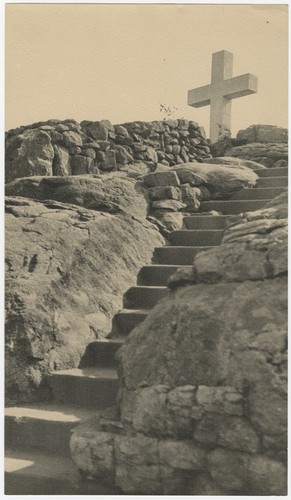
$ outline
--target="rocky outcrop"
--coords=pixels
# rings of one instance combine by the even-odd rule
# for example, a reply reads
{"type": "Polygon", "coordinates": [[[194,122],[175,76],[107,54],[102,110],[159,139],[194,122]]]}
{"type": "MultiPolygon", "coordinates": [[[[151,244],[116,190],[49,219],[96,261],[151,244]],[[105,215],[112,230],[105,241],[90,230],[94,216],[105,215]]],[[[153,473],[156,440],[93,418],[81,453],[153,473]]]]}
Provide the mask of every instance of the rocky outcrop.
{"type": "Polygon", "coordinates": [[[150,261],[153,247],[163,245],[163,240],[156,228],[145,219],[147,205],[142,194],[137,193],[133,182],[122,177],[117,179],[109,178],[106,182],[94,177],[36,178],[22,179],[7,187],[10,195],[6,201],[6,344],[6,387],[8,400],[28,401],[50,397],[46,379],[47,375],[53,370],[77,367],[87,345],[93,340],[104,337],[110,330],[112,317],[122,306],[122,296],[130,283],[134,284],[137,271],[145,263],[150,261]],[[35,201],[42,198],[47,201],[35,201]]]}
{"type": "Polygon", "coordinates": [[[16,178],[36,175],[59,176],[93,174],[102,171],[122,170],[129,173],[135,177],[146,173],[145,169],[155,170],[158,164],[169,166],[191,161],[199,161],[210,156],[209,140],[207,140],[204,129],[195,122],[182,119],[148,122],[133,122],[114,126],[107,120],[78,122],[69,119],[64,121],[56,120],[49,120],[45,122],[40,122],[8,131],[6,135],[6,182],[10,182],[16,178]]]}
{"type": "Polygon", "coordinates": [[[96,174],[65,177],[30,177],[18,179],[7,184],[5,187],[6,194],[10,196],[18,196],[30,198],[37,200],[53,200],[76,205],[93,210],[97,210],[114,214],[121,213],[127,213],[140,218],[145,218],[147,214],[147,195],[139,182],[127,177],[125,173],[119,172],[115,172],[104,175],[100,175],[96,174]]]}
{"type": "Polygon", "coordinates": [[[193,267],[182,279],[180,273],[171,278],[172,290],[155,307],[143,322],[133,330],[118,354],[119,362],[120,396],[117,414],[104,415],[98,425],[76,430],[71,441],[72,456],[79,468],[95,477],[109,480],[129,494],[248,495],[286,495],[286,379],[287,375],[286,356],[287,310],[286,200],[283,194],[262,210],[235,217],[226,231],[221,246],[196,254],[193,267]]]}
{"type": "Polygon", "coordinates": [[[246,166],[244,160],[230,159],[226,159],[230,161],[218,163],[214,161],[213,163],[185,163],[166,170],[158,170],[143,176],[142,180],[143,184],[147,190],[150,203],[149,207],[150,215],[162,224],[166,230],[171,230],[180,229],[183,223],[182,219],[182,215],[190,214],[198,211],[203,200],[218,199],[225,199],[230,198],[238,189],[255,186],[258,177],[255,172],[246,166]]]}
{"type": "Polygon", "coordinates": [[[262,164],[269,168],[272,167],[282,167],[287,166],[288,162],[288,143],[269,143],[265,144],[256,142],[230,148],[225,151],[225,156],[230,156],[237,157],[242,159],[251,160],[262,164]]]}
{"type": "Polygon", "coordinates": [[[263,165],[259,163],[250,160],[238,158],[227,156],[222,156],[220,157],[208,158],[203,160],[202,163],[215,164],[220,164],[227,165],[233,167],[235,166],[240,167],[246,167],[256,172],[257,171],[262,170],[267,168],[263,165]]]}
{"type": "Polygon", "coordinates": [[[237,140],[242,141],[249,143],[254,143],[258,142],[263,143],[288,143],[288,129],[270,125],[253,125],[244,130],[239,130],[237,134],[237,140]]]}

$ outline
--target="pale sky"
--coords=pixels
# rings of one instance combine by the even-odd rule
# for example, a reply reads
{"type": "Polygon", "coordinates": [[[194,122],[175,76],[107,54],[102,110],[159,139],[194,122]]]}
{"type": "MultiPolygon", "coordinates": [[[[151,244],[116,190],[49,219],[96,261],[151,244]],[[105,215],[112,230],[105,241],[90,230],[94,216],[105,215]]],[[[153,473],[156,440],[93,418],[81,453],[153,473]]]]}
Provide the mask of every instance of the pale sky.
{"type": "Polygon", "coordinates": [[[232,135],[252,124],[271,124],[287,127],[288,53],[288,7],[284,5],[239,5],[233,4],[199,5],[85,4],[7,4],[6,9],[6,130],[40,120],[73,118],[79,121],[108,119],[114,124],[138,120],[149,121],[162,119],[166,116],[160,112],[160,103],[172,109],[174,117],[196,120],[209,131],[209,107],[195,109],[187,105],[187,91],[210,83],[212,53],[223,49],[234,53],[234,76],[250,72],[258,76],[259,90],[257,94],[232,100],[232,135]]]}

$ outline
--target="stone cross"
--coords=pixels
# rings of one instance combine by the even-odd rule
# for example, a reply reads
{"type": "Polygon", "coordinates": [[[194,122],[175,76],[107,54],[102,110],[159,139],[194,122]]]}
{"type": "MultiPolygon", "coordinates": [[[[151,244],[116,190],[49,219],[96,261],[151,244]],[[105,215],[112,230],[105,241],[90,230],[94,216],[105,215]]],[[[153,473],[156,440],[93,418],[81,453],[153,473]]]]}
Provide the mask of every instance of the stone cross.
{"type": "Polygon", "coordinates": [[[233,54],[224,50],[212,54],[212,67],[211,84],[188,91],[188,105],[199,108],[210,104],[210,138],[212,142],[216,142],[221,132],[225,127],[230,130],[231,126],[231,101],[232,99],[248,95],[257,92],[258,80],[256,76],[249,73],[232,78],[233,66],[233,54]]]}

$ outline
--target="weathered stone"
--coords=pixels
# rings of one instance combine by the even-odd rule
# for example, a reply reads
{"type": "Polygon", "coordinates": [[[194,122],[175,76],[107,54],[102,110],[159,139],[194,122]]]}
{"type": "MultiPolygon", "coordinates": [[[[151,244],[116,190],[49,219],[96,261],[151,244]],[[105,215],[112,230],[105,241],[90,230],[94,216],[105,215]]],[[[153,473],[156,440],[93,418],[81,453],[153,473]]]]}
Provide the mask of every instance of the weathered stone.
{"type": "Polygon", "coordinates": [[[71,455],[75,463],[79,470],[92,474],[94,477],[102,479],[112,480],[114,476],[114,444],[113,435],[103,432],[96,431],[93,426],[82,427],[77,428],[73,433],[70,442],[71,455]]]}
{"type": "Polygon", "coordinates": [[[53,175],[60,176],[66,176],[71,175],[70,155],[67,149],[61,146],[55,145],[54,144],[54,149],[55,155],[53,159],[53,175]]]}
{"type": "Polygon", "coordinates": [[[104,155],[100,166],[101,170],[108,171],[116,170],[117,168],[116,158],[116,154],[114,150],[109,150],[103,153],[103,155],[104,155]]]}
{"type": "Polygon", "coordinates": [[[189,163],[174,167],[182,185],[183,183],[188,183],[193,186],[199,186],[204,183],[211,193],[212,198],[216,199],[230,197],[235,191],[245,187],[251,187],[255,186],[258,176],[252,171],[245,167],[235,167],[228,165],[202,164],[195,163],[189,163]]]}
{"type": "Polygon", "coordinates": [[[93,159],[97,158],[96,157],[96,152],[94,148],[86,148],[84,151],[85,156],[89,157],[93,159]]]}
{"type": "Polygon", "coordinates": [[[56,125],[55,130],[57,130],[58,132],[62,132],[61,133],[69,130],[69,127],[67,125],[60,123],[56,125]]]}
{"type": "Polygon", "coordinates": [[[223,447],[254,453],[258,452],[260,442],[259,437],[246,419],[240,417],[223,415],[214,413],[206,413],[196,425],[194,435],[194,439],[199,442],[205,444],[222,446],[223,447]]]}
{"type": "Polygon", "coordinates": [[[49,134],[47,132],[39,130],[25,130],[22,134],[13,136],[6,142],[5,170],[6,182],[10,182],[16,178],[37,175],[43,175],[52,176],[52,163],[54,156],[54,151],[49,134]]]}
{"type": "Polygon", "coordinates": [[[159,443],[159,456],[161,464],[167,465],[176,469],[201,470],[205,469],[206,461],[206,451],[197,445],[190,441],[161,440],[159,443]]]}
{"type": "Polygon", "coordinates": [[[239,158],[252,160],[260,163],[260,159],[263,157],[270,157],[276,161],[280,159],[288,160],[288,143],[273,143],[265,144],[256,142],[254,143],[250,143],[242,146],[238,146],[230,148],[225,151],[225,155],[228,156],[239,157],[239,158]]]}
{"type": "Polygon", "coordinates": [[[150,189],[149,191],[150,199],[155,200],[171,199],[180,200],[181,196],[180,190],[179,187],[171,186],[158,186],[150,189]]]}
{"type": "Polygon", "coordinates": [[[288,143],[288,131],[287,129],[271,125],[253,125],[244,130],[240,130],[237,134],[237,139],[241,141],[242,140],[246,141],[249,143],[259,142],[274,143],[288,143]]]}
{"type": "Polygon", "coordinates": [[[116,466],[116,470],[115,483],[124,493],[138,495],[159,494],[163,491],[163,487],[161,483],[160,467],[157,465],[138,465],[122,464],[116,466]]]}
{"type": "Polygon", "coordinates": [[[198,404],[202,406],[203,410],[205,411],[224,414],[237,415],[242,416],[244,408],[243,405],[244,401],[242,396],[235,388],[226,386],[215,387],[199,386],[196,395],[196,400],[198,404]]]}
{"type": "Polygon", "coordinates": [[[71,163],[72,175],[80,175],[89,173],[93,173],[94,161],[92,158],[85,156],[87,157],[80,155],[74,155],[71,160],[71,163]]]}
{"type": "Polygon", "coordinates": [[[155,211],[155,218],[162,223],[165,228],[169,231],[180,230],[183,226],[183,221],[184,215],[183,213],[175,212],[167,212],[163,210],[159,210],[161,211],[155,211]]]}
{"type": "Polygon", "coordinates": [[[266,167],[260,163],[249,160],[232,157],[225,156],[223,157],[217,157],[204,159],[203,158],[202,163],[214,164],[220,164],[236,166],[249,168],[254,171],[257,171],[266,169],[266,167]]]}
{"type": "Polygon", "coordinates": [[[134,163],[134,161],[133,156],[129,153],[125,147],[121,146],[117,146],[116,149],[116,159],[117,163],[119,163],[123,165],[130,163],[134,163]]]}
{"type": "Polygon", "coordinates": [[[222,449],[217,449],[209,453],[208,458],[210,472],[213,479],[220,485],[228,490],[238,491],[242,494],[246,492],[253,495],[286,495],[286,469],[283,464],[270,458],[260,455],[252,455],[245,453],[230,451],[222,449]]]}
{"type": "Polygon", "coordinates": [[[164,186],[176,186],[180,185],[179,179],[176,173],[176,172],[169,170],[165,171],[159,171],[151,173],[143,177],[143,181],[145,185],[145,186],[149,187],[164,186]]]}
{"type": "Polygon", "coordinates": [[[85,125],[85,129],[86,133],[94,139],[97,140],[103,140],[107,141],[108,137],[109,131],[114,132],[114,128],[108,120],[100,120],[102,121],[90,122],[85,125]]]}
{"type": "Polygon", "coordinates": [[[173,211],[177,211],[186,208],[186,204],[174,199],[163,199],[165,200],[153,201],[152,204],[152,208],[155,209],[161,209],[173,211]]]}
{"type": "Polygon", "coordinates": [[[116,125],[115,124],[114,129],[115,134],[120,135],[124,137],[128,137],[129,135],[128,131],[124,126],[120,125],[116,125]]]}
{"type": "Polygon", "coordinates": [[[154,148],[147,147],[146,152],[146,159],[152,161],[154,165],[157,165],[158,161],[158,157],[156,152],[154,148]]]}
{"type": "Polygon", "coordinates": [[[83,142],[81,137],[79,133],[72,131],[65,131],[63,134],[63,138],[64,142],[68,147],[77,146],[82,146],[83,142]]]}
{"type": "Polygon", "coordinates": [[[137,434],[133,436],[120,435],[115,437],[115,459],[118,464],[141,465],[155,465],[159,463],[159,458],[158,439],[147,437],[142,434],[137,434]]]}
{"type": "Polygon", "coordinates": [[[166,407],[166,404],[168,388],[161,385],[159,386],[150,387],[138,390],[133,417],[133,426],[136,431],[151,435],[158,435],[156,436],[168,435],[170,431],[167,427],[167,423],[168,411],[166,407]]]}

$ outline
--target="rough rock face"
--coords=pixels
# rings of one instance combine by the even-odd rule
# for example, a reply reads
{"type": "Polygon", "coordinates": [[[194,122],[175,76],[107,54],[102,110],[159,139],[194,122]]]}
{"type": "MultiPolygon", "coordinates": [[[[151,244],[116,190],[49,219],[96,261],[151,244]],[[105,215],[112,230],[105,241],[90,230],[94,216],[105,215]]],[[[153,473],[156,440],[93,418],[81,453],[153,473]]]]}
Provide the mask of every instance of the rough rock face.
{"type": "Polygon", "coordinates": [[[204,130],[195,122],[182,119],[149,122],[134,122],[114,126],[107,120],[91,122],[86,120],[79,124],[74,119],[62,120],[49,120],[45,122],[40,122],[8,131],[6,135],[6,182],[21,177],[33,175],[61,176],[91,174],[98,173],[99,169],[105,172],[115,170],[129,171],[133,176],[144,175],[146,167],[150,170],[155,170],[159,164],[170,166],[190,161],[199,161],[210,156],[209,142],[206,138],[204,130]]]}
{"type": "Polygon", "coordinates": [[[12,136],[11,138],[7,140],[6,151],[6,181],[9,181],[15,178],[34,175],[52,175],[53,171],[52,165],[54,156],[54,149],[49,134],[45,131],[41,129],[33,130],[27,129],[21,134],[12,136]]]}
{"type": "Polygon", "coordinates": [[[233,147],[225,151],[225,156],[231,156],[254,161],[262,164],[269,168],[272,167],[278,167],[287,166],[288,162],[288,143],[272,143],[264,144],[256,142],[257,143],[250,143],[245,145],[233,147]]]}
{"type": "Polygon", "coordinates": [[[231,197],[235,191],[244,187],[250,187],[255,185],[258,177],[251,169],[265,169],[262,165],[234,158],[226,158],[226,161],[222,158],[220,163],[214,159],[213,164],[197,163],[187,163],[163,170],[160,169],[143,176],[141,180],[148,193],[150,214],[157,221],[167,230],[181,229],[183,224],[182,215],[190,214],[199,210],[202,200],[206,200],[223,198],[225,199],[231,197]]]}
{"type": "MultiPolygon", "coordinates": [[[[108,478],[125,493],[147,494],[230,495],[286,495],[286,401],[287,397],[286,380],[287,287],[286,224],[286,195],[282,194],[262,210],[236,217],[225,233],[222,245],[198,254],[194,260],[193,268],[184,281],[187,286],[179,286],[156,305],[144,322],[134,329],[119,352],[119,374],[121,387],[118,414],[105,417],[89,431],[78,429],[71,439],[72,456],[79,468],[97,477],[108,478]]],[[[179,274],[171,279],[180,285],[184,282],[179,274]]]]}
{"type": "Polygon", "coordinates": [[[15,180],[5,186],[6,194],[10,196],[19,196],[41,200],[46,200],[50,199],[66,203],[77,205],[89,209],[112,213],[127,213],[142,218],[147,216],[147,200],[142,188],[134,179],[127,178],[125,173],[119,172],[115,172],[104,175],[94,175],[62,177],[30,177],[15,180]]]}
{"type": "MultiPolygon", "coordinates": [[[[162,245],[163,240],[156,228],[142,217],[143,197],[132,191],[132,202],[126,214],[121,199],[129,198],[129,193],[120,181],[118,189],[113,203],[113,189],[109,190],[107,204],[116,208],[115,213],[106,213],[52,200],[39,202],[17,196],[8,198],[6,205],[6,372],[7,397],[14,400],[25,401],[47,397],[46,375],[52,370],[77,367],[89,341],[104,337],[110,330],[112,316],[122,307],[122,296],[130,283],[134,284],[137,271],[146,262],[150,262],[153,247],[162,245]],[[130,208],[135,215],[130,215],[130,208]]],[[[50,178],[57,183],[43,188],[50,189],[51,197],[60,189],[61,197],[77,201],[76,191],[80,189],[83,199],[87,199],[83,188],[92,189],[91,200],[103,191],[99,185],[94,192],[94,179],[89,183],[81,185],[81,179],[75,178],[75,183],[58,184],[56,179],[50,178]]],[[[41,193],[42,180],[30,178],[28,183],[24,178],[22,186],[26,194],[41,193]]],[[[79,200],[79,205],[86,204],[83,200],[79,200]]]]}
{"type": "Polygon", "coordinates": [[[268,143],[288,143],[288,131],[287,129],[271,125],[253,125],[244,130],[240,130],[237,134],[237,140],[244,141],[251,143],[257,142],[268,143]]]}
{"type": "Polygon", "coordinates": [[[227,156],[223,156],[221,157],[217,157],[204,159],[201,163],[216,164],[222,164],[230,166],[246,167],[254,171],[262,170],[267,168],[265,166],[259,163],[249,160],[237,158],[227,156]]]}
{"type": "Polygon", "coordinates": [[[226,198],[230,197],[237,190],[247,187],[252,187],[256,185],[257,175],[248,168],[232,164],[226,165],[185,163],[174,168],[181,183],[190,183],[190,185],[195,186],[205,185],[209,191],[212,199],[226,198]]]}

